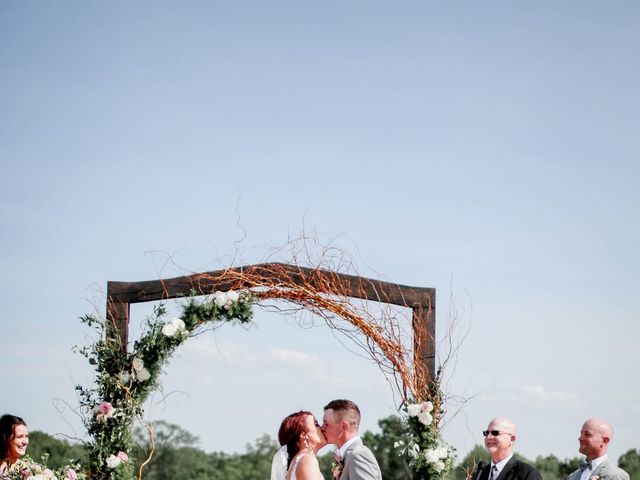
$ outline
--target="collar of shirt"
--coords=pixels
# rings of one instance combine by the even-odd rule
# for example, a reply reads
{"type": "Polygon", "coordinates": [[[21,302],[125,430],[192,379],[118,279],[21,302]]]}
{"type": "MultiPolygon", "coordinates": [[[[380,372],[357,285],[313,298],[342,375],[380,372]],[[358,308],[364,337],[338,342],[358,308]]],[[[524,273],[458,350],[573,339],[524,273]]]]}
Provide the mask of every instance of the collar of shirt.
{"type": "Polygon", "coordinates": [[[591,471],[593,471],[603,462],[607,459],[607,455],[606,454],[602,456],[592,460],[591,463],[591,471]]]}
{"type": "Polygon", "coordinates": [[[513,454],[511,454],[499,462],[497,463],[491,462],[491,466],[495,465],[498,471],[498,475],[500,474],[505,466],[508,462],[513,456],[513,454]]]}
{"type": "Polygon", "coordinates": [[[340,456],[344,461],[344,456],[348,447],[361,437],[355,436],[343,444],[338,450],[340,456]]]}

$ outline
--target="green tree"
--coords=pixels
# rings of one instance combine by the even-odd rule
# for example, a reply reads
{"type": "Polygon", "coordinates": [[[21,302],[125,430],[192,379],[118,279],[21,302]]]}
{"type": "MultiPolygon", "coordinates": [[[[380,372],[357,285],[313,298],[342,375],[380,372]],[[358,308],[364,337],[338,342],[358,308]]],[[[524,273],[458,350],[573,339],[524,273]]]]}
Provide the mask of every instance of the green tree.
{"type": "Polygon", "coordinates": [[[631,449],[619,457],[618,463],[619,467],[626,471],[632,479],[640,479],[640,451],[636,449],[631,449]]]}
{"type": "Polygon", "coordinates": [[[471,477],[481,461],[486,463],[490,462],[490,455],[483,446],[476,445],[460,462],[451,472],[450,476],[452,480],[464,480],[471,477]]]}
{"type": "MultiPolygon", "coordinates": [[[[150,480],[166,480],[178,478],[196,478],[192,472],[202,468],[202,458],[191,451],[196,450],[195,446],[198,442],[198,438],[177,425],[162,421],[155,421],[152,426],[154,451],[148,463],[147,458],[152,451],[152,442],[148,429],[141,427],[135,429],[133,437],[137,447],[134,453],[135,472],[137,473],[141,464],[147,462],[144,466],[143,471],[144,478],[150,480]],[[193,462],[187,463],[184,458],[188,458],[193,462]],[[197,458],[200,462],[194,462],[197,458]]],[[[203,451],[205,464],[206,456],[203,451]]]]}
{"type": "Polygon", "coordinates": [[[554,455],[551,454],[544,457],[542,456],[538,456],[533,464],[539,472],[544,480],[565,480],[567,476],[563,474],[562,466],[562,462],[554,455]]]}
{"type": "Polygon", "coordinates": [[[380,466],[382,477],[386,480],[405,480],[411,477],[411,470],[407,462],[406,456],[401,455],[401,449],[395,446],[396,442],[401,441],[406,445],[408,440],[404,432],[402,420],[398,415],[392,415],[377,421],[381,431],[378,435],[368,431],[362,435],[363,441],[373,452],[380,466]]]}
{"type": "Polygon", "coordinates": [[[45,462],[47,466],[54,469],[79,460],[86,461],[86,452],[82,444],[73,444],[66,440],[58,439],[46,433],[38,431],[31,431],[29,437],[28,455],[39,463],[43,458],[47,458],[45,462]]]}

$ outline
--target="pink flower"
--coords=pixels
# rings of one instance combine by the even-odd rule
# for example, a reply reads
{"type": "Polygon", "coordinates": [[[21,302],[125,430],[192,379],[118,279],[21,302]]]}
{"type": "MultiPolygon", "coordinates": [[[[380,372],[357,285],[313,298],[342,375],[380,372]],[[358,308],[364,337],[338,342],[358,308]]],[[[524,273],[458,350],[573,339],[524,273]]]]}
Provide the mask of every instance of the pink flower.
{"type": "Polygon", "coordinates": [[[127,462],[129,458],[127,454],[125,452],[121,451],[120,450],[116,456],[119,459],[123,462],[127,462]]]}
{"type": "Polygon", "coordinates": [[[108,416],[112,410],[113,408],[111,404],[108,402],[104,401],[100,403],[98,407],[100,412],[101,413],[108,416]]]}
{"type": "Polygon", "coordinates": [[[93,412],[97,420],[103,422],[107,419],[111,417],[115,414],[116,410],[109,402],[104,401],[94,407],[93,412]]]}
{"type": "Polygon", "coordinates": [[[67,472],[66,477],[67,480],[77,480],[77,475],[74,469],[70,468],[67,472]]]}

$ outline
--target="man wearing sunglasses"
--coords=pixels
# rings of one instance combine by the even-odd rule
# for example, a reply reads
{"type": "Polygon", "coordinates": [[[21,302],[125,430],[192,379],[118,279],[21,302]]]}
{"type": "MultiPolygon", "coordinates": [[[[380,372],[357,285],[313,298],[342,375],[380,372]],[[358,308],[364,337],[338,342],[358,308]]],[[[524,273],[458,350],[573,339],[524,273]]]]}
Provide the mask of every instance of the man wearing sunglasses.
{"type": "Polygon", "coordinates": [[[516,428],[513,422],[507,418],[499,417],[492,420],[488,425],[487,430],[483,431],[485,447],[491,456],[491,463],[488,465],[480,464],[474,476],[475,480],[541,480],[541,476],[535,468],[528,464],[516,458],[513,454],[516,437],[516,428]]]}

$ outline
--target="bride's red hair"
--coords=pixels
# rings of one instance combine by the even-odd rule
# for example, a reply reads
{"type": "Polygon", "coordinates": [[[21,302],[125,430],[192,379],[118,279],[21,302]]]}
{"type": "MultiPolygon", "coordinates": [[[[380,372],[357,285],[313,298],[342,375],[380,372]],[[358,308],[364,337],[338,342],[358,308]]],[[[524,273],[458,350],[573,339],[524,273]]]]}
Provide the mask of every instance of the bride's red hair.
{"type": "Polygon", "coordinates": [[[286,445],[288,456],[287,469],[290,465],[292,460],[299,451],[298,443],[302,434],[307,432],[307,427],[305,423],[305,417],[314,415],[308,411],[300,411],[287,416],[282,422],[278,434],[278,438],[280,445],[286,445]]]}

